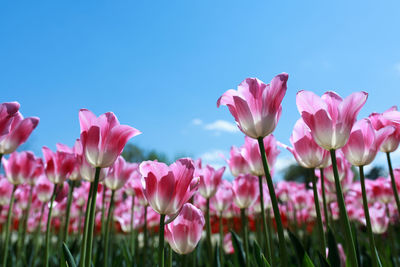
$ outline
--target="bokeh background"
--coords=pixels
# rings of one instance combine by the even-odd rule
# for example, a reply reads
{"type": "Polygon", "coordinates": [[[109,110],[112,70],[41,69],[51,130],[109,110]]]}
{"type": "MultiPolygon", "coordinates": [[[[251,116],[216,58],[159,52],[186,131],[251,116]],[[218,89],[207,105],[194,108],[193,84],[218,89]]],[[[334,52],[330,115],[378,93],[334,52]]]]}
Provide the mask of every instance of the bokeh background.
{"type": "MultiPolygon", "coordinates": [[[[398,103],[400,96],[400,29],[399,1],[263,1],[187,1],[180,1],[10,1],[1,1],[0,8],[0,101],[17,101],[21,102],[21,112],[26,116],[38,116],[42,120],[29,141],[20,149],[29,149],[40,155],[43,144],[53,149],[58,141],[72,146],[79,133],[78,110],[85,107],[99,114],[112,110],[123,124],[128,124],[142,131],[141,135],[131,141],[143,151],[161,154],[170,161],[179,156],[202,157],[204,162],[219,166],[225,164],[220,155],[228,156],[231,145],[241,146],[244,139],[243,134],[238,131],[226,107],[216,108],[216,100],[228,89],[235,88],[245,77],[256,77],[268,83],[275,74],[289,72],[288,90],[283,102],[282,117],[274,134],[280,142],[288,143],[292,128],[299,116],[295,103],[296,92],[301,89],[311,90],[319,94],[332,89],[344,97],[355,91],[366,90],[370,96],[359,117],[367,116],[374,111],[381,112],[398,103]]],[[[283,150],[276,166],[276,179],[280,179],[284,169],[294,161],[289,153],[283,150]]],[[[379,165],[384,159],[382,153],[375,162],[379,165]]],[[[398,151],[393,160],[400,160],[398,151]]]]}

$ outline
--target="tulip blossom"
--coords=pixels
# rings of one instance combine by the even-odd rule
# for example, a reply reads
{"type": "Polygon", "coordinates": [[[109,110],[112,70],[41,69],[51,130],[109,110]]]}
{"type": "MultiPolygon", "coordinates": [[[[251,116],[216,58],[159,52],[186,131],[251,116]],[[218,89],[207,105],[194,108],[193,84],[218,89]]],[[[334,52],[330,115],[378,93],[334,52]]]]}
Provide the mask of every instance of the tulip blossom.
{"type": "Polygon", "coordinates": [[[367,165],[371,163],[375,157],[381,145],[385,139],[395,131],[395,128],[392,126],[387,126],[377,131],[373,128],[369,119],[362,119],[355,124],[352,129],[349,139],[347,143],[342,149],[347,159],[352,165],[356,166],[360,166],[367,165]]]}
{"type": "Polygon", "coordinates": [[[294,156],[296,160],[302,167],[307,168],[320,168],[326,167],[329,163],[330,159],[328,151],[322,148],[316,143],[312,137],[311,131],[309,127],[304,123],[303,119],[300,118],[296,123],[293,130],[290,140],[293,147],[282,145],[282,146],[290,151],[294,156]]]}
{"type": "Polygon", "coordinates": [[[117,190],[123,187],[128,180],[132,177],[133,171],[135,171],[137,167],[137,164],[131,163],[126,162],[123,157],[119,156],[115,162],[110,168],[104,180],[104,182],[105,186],[112,190],[117,190]]]}
{"type": "Polygon", "coordinates": [[[351,130],[356,120],[356,118],[360,110],[366,102],[368,94],[365,92],[360,92],[354,93],[344,99],[334,92],[327,92],[320,97],[309,91],[299,91],[297,94],[296,101],[297,107],[304,121],[310,129],[315,142],[320,146],[327,150],[337,149],[343,147],[346,143],[350,135],[351,130]]]}
{"type": "MultiPolygon", "coordinates": [[[[351,169],[351,165],[345,157],[342,151],[338,150],[336,154],[337,169],[338,169],[339,180],[342,181],[345,177],[349,169],[351,169]]],[[[329,165],[329,166],[324,169],[324,175],[327,180],[331,182],[334,182],[334,173],[332,164],[329,165]]]]}
{"type": "Polygon", "coordinates": [[[41,168],[38,165],[38,161],[32,152],[27,152],[14,152],[10,155],[9,159],[2,158],[2,162],[4,167],[7,179],[13,184],[16,185],[28,182],[31,184],[35,183],[32,181],[36,176],[38,171],[41,171],[36,168],[41,168]]]}
{"type": "Polygon", "coordinates": [[[230,157],[227,161],[229,167],[232,175],[235,177],[239,176],[241,174],[245,174],[250,173],[249,167],[247,162],[245,158],[243,156],[240,149],[234,146],[232,146],[230,152],[230,157]]]}
{"type": "Polygon", "coordinates": [[[261,137],[265,137],[274,131],[281,115],[282,108],[281,103],[286,92],[287,86],[288,74],[283,73],[274,77],[270,84],[266,84],[256,78],[247,78],[238,86],[238,90],[228,90],[218,99],[217,106],[224,105],[228,106],[229,110],[234,118],[240,130],[246,135],[252,138],[256,139],[261,137]]]}
{"type": "Polygon", "coordinates": [[[208,199],[214,196],[222,180],[222,176],[225,170],[225,167],[219,168],[221,169],[216,170],[212,167],[208,165],[204,168],[198,169],[196,169],[195,174],[195,176],[200,178],[199,185],[199,192],[204,198],[208,199]]]}
{"type": "Polygon", "coordinates": [[[188,158],[183,158],[168,166],[166,164],[154,161],[145,161],[140,164],[139,169],[142,176],[142,182],[144,193],[151,207],[159,214],[166,215],[176,214],[186,202],[190,199],[197,189],[197,187],[191,189],[190,185],[193,179],[194,169],[194,165],[192,160],[188,158]]]}
{"type": "Polygon", "coordinates": [[[229,207],[232,203],[233,194],[232,189],[232,183],[226,180],[222,180],[221,184],[218,187],[218,189],[216,193],[210,200],[212,205],[216,211],[220,214],[228,209],[229,207]]]}
{"type": "Polygon", "coordinates": [[[205,222],[205,220],[201,210],[189,203],[185,203],[181,211],[175,220],[165,226],[165,237],[167,241],[171,247],[176,253],[181,254],[187,254],[193,251],[201,238],[202,233],[205,222]]]}
{"type": "MultiPolygon", "coordinates": [[[[245,136],[245,142],[242,148],[242,153],[243,157],[247,160],[250,170],[253,175],[260,176],[265,176],[262,160],[258,143],[258,141],[245,136]]],[[[271,170],[272,170],[275,163],[276,159],[280,152],[277,147],[277,141],[273,135],[269,135],[263,139],[266,156],[268,164],[271,170]]]]}
{"type": "Polygon", "coordinates": [[[369,117],[371,123],[375,130],[379,130],[385,127],[390,126],[395,126],[395,129],[392,134],[389,134],[382,143],[380,147],[380,151],[387,153],[388,152],[393,152],[398,148],[400,141],[400,125],[398,125],[392,121],[388,119],[385,118],[385,114],[393,111],[397,111],[397,107],[394,106],[388,110],[381,114],[379,113],[372,113],[369,117]]]}
{"type": "Polygon", "coordinates": [[[52,183],[47,179],[43,176],[41,176],[38,180],[36,185],[35,188],[36,194],[38,198],[42,203],[46,203],[49,201],[50,201],[52,194],[53,194],[54,184],[52,183]]]}
{"type": "Polygon", "coordinates": [[[234,200],[237,206],[241,209],[245,209],[249,207],[257,200],[259,192],[258,185],[258,178],[252,175],[241,175],[236,178],[233,182],[232,190],[234,196],[234,200]]]}
{"type": "Polygon", "coordinates": [[[4,176],[0,174],[0,206],[8,205],[10,200],[11,195],[13,190],[13,186],[4,176]]]}
{"type": "Polygon", "coordinates": [[[53,152],[48,148],[44,146],[42,149],[45,161],[45,173],[48,179],[55,184],[62,184],[68,177],[73,170],[75,166],[76,162],[74,155],[65,152],[59,151],[53,152]]]}
{"type": "Polygon", "coordinates": [[[79,118],[81,130],[81,139],[83,147],[83,152],[86,159],[93,167],[102,167],[100,168],[110,167],[121,153],[125,145],[129,139],[141,133],[141,132],[132,127],[125,125],[121,125],[116,117],[112,112],[108,112],[97,117],[90,111],[86,109],[81,109],[79,113],[79,118]]]}
{"type": "Polygon", "coordinates": [[[0,104],[0,154],[9,154],[15,151],[17,148],[19,146],[26,141],[39,122],[39,118],[35,117],[24,118],[18,110],[20,105],[16,102],[9,103],[4,103],[0,104]]]}

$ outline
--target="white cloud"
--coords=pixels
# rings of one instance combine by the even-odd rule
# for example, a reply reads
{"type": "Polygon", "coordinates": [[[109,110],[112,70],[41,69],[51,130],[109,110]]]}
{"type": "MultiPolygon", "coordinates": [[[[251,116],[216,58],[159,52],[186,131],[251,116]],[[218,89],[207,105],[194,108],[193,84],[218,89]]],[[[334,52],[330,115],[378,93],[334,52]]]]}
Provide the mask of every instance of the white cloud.
{"type": "Polygon", "coordinates": [[[203,153],[198,157],[202,159],[202,162],[203,166],[207,165],[207,164],[211,166],[216,169],[218,169],[224,166],[226,166],[227,167],[224,173],[223,179],[233,180],[233,177],[230,172],[226,162],[225,159],[229,157],[229,153],[230,152],[217,149],[213,150],[207,151],[203,153]]]}
{"type": "Polygon", "coordinates": [[[197,118],[196,118],[192,120],[192,124],[195,125],[202,125],[203,123],[203,121],[201,119],[197,118]]]}
{"type": "Polygon", "coordinates": [[[221,120],[216,120],[215,122],[208,124],[207,123],[204,127],[204,129],[212,131],[219,131],[224,132],[235,133],[239,131],[238,127],[233,123],[227,121],[221,120]]]}
{"type": "Polygon", "coordinates": [[[394,64],[394,68],[397,73],[400,74],[400,62],[398,62],[394,64]]]}
{"type": "Polygon", "coordinates": [[[291,156],[282,156],[277,158],[274,168],[276,174],[277,174],[285,170],[291,165],[296,163],[295,159],[291,156]]]}

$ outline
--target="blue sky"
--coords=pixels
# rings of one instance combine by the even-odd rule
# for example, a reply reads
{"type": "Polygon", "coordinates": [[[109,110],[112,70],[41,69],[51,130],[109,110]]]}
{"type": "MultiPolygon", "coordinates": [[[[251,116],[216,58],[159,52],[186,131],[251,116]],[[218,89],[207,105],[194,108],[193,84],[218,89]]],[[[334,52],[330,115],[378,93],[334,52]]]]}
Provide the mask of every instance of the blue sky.
{"type": "MultiPolygon", "coordinates": [[[[343,96],[362,90],[369,92],[369,98],[359,117],[365,116],[374,111],[383,111],[393,105],[397,105],[400,98],[400,18],[398,14],[400,3],[396,1],[377,4],[372,1],[351,1],[331,3],[327,1],[294,1],[284,4],[279,1],[78,1],[32,1],[26,3],[10,1],[0,3],[0,101],[20,101],[22,113],[26,116],[39,116],[41,120],[27,147],[38,153],[44,144],[54,149],[57,141],[71,145],[79,135],[78,110],[85,107],[98,114],[113,110],[121,122],[140,129],[144,133],[131,141],[144,148],[160,150],[171,157],[178,155],[203,156],[210,163],[221,164],[218,154],[228,152],[231,145],[242,145],[244,136],[232,126],[233,120],[226,107],[216,109],[216,99],[228,89],[235,88],[245,77],[256,77],[268,83],[275,74],[289,72],[288,90],[283,102],[283,114],[274,135],[282,142],[288,142],[293,125],[299,116],[295,104],[295,93],[301,89],[312,90],[319,94],[333,89],[343,96]]],[[[289,157],[288,152],[282,152],[280,164],[284,164],[289,157]]]]}

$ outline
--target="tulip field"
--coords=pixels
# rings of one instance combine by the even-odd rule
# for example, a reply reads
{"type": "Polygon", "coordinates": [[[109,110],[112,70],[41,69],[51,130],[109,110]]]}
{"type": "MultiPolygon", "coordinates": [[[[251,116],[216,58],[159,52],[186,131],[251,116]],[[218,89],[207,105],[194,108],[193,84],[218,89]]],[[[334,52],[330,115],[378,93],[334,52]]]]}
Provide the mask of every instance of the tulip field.
{"type": "Polygon", "coordinates": [[[221,112],[230,112],[244,138],[241,146],[232,146],[225,167],[218,168],[202,163],[202,159],[181,158],[169,165],[160,161],[127,162],[121,155],[128,141],[134,143],[137,135],[145,133],[119,122],[115,114],[110,112],[97,116],[87,109],[81,109],[75,123],[80,124],[80,132],[70,138],[75,141],[73,148],[58,142],[56,151],[43,147],[41,156],[18,149],[29,137],[39,123],[39,117],[22,117],[19,102],[0,103],[0,152],[1,162],[0,187],[0,266],[61,266],[66,267],[121,266],[247,266],[327,266],[400,266],[400,169],[395,169],[400,163],[391,160],[400,143],[400,113],[395,106],[381,113],[373,113],[365,118],[356,118],[369,97],[366,92],[355,92],[344,98],[331,90],[319,96],[310,91],[299,91],[296,96],[298,119],[293,128],[290,140],[277,140],[273,134],[281,116],[283,99],[287,90],[289,75],[281,72],[267,84],[256,78],[246,78],[235,90],[221,91],[221,97],[215,101],[221,112]],[[278,180],[274,175],[274,167],[281,149],[290,151],[297,163],[308,171],[305,183],[278,180]],[[365,166],[373,164],[378,153],[384,153],[387,160],[386,171],[388,175],[374,180],[365,178],[365,166]],[[234,180],[223,179],[224,172],[230,172],[234,180]]]}

